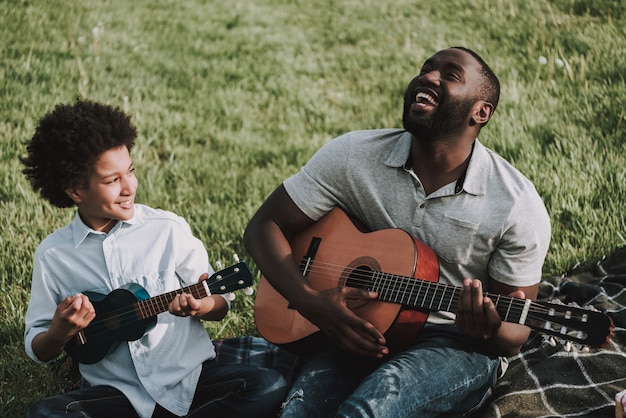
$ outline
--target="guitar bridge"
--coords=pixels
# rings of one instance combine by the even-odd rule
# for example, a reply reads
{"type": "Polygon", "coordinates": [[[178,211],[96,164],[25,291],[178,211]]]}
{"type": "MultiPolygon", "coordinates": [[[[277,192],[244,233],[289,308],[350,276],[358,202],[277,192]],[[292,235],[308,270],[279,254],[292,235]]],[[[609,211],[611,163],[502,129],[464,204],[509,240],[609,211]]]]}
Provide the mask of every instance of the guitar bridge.
{"type": "MultiPolygon", "coordinates": [[[[313,237],[306,253],[303,257],[300,263],[300,269],[305,279],[308,276],[309,270],[313,261],[314,260],[320,245],[322,239],[318,237],[313,237]]],[[[294,309],[290,302],[288,304],[287,309],[294,309]]]]}

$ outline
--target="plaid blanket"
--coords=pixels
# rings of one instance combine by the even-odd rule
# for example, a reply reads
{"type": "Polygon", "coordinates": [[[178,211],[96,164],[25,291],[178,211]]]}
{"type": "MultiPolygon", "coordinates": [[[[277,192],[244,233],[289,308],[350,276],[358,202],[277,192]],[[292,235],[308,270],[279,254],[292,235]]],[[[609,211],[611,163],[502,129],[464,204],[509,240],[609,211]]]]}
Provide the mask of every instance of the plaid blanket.
{"type": "Polygon", "coordinates": [[[570,275],[547,278],[541,281],[538,300],[560,300],[566,304],[574,302],[581,306],[593,306],[611,317],[615,325],[614,335],[609,345],[602,349],[592,349],[586,352],[572,348],[569,352],[564,344],[550,345],[539,334],[533,334],[519,355],[511,358],[508,370],[495,386],[491,402],[476,415],[482,418],[517,417],[537,418],[542,417],[602,417],[611,418],[615,416],[615,395],[626,388],[626,246],[598,262],[592,270],[570,275]]]}
{"type": "MultiPolygon", "coordinates": [[[[516,417],[521,418],[558,417],[614,418],[615,395],[626,388],[626,246],[596,264],[591,271],[546,278],[540,284],[538,300],[560,300],[566,304],[574,302],[581,306],[592,306],[609,314],[615,323],[614,337],[606,348],[584,351],[558,343],[551,344],[534,331],[520,354],[509,359],[509,367],[506,373],[498,382],[493,391],[492,400],[474,416],[484,418],[516,417]]],[[[291,382],[299,366],[299,359],[259,337],[247,336],[216,341],[217,361],[235,362],[273,368],[282,373],[291,382]]]]}

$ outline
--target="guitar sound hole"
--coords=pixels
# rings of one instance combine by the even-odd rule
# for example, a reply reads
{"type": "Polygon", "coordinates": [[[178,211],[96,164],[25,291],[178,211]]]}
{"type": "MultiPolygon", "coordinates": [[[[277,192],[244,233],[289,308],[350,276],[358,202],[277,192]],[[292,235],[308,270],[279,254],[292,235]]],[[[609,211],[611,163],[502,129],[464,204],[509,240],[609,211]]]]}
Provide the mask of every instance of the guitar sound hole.
{"type": "Polygon", "coordinates": [[[346,281],[344,286],[367,290],[371,289],[373,285],[372,278],[372,274],[373,270],[368,266],[360,266],[355,268],[349,273],[346,281]]]}

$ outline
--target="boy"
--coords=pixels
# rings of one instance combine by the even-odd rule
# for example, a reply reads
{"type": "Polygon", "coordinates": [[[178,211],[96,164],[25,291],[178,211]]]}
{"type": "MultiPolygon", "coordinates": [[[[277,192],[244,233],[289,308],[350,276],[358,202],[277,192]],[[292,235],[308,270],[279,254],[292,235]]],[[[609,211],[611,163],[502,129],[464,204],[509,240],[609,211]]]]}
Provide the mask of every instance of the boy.
{"type": "MultiPolygon", "coordinates": [[[[117,108],[78,99],[75,104],[58,106],[42,119],[27,147],[24,172],[34,189],[55,206],[62,208],[77,206],[77,214],[70,224],[52,233],[40,245],[35,254],[31,297],[26,315],[25,346],[27,354],[34,360],[41,363],[52,361],[62,353],[66,344],[96,317],[94,306],[83,292],[90,291],[106,294],[128,283],[138,283],[153,297],[193,284],[213,272],[204,246],[192,233],[186,221],[175,214],[134,203],[138,184],[130,154],[137,135],[129,117],[117,108]]],[[[226,299],[218,294],[199,299],[184,293],[176,296],[168,306],[169,313],[158,315],[155,327],[136,341],[123,342],[94,364],[79,364],[83,382],[80,389],[39,401],[29,408],[27,416],[70,416],[85,417],[138,416],[142,417],[189,416],[264,416],[274,411],[286,393],[286,383],[279,373],[272,370],[232,364],[215,364],[215,348],[200,320],[221,320],[230,308],[226,299]]]]}

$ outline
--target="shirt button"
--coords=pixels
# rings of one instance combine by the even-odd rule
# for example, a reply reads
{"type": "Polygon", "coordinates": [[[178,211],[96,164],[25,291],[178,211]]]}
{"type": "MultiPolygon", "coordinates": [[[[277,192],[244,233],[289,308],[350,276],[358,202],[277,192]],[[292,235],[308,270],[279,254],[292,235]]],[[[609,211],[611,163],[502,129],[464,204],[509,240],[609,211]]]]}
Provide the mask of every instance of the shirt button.
{"type": "Polygon", "coordinates": [[[424,209],[423,208],[425,207],[425,203],[424,202],[420,204],[419,207],[420,208],[424,209]]]}

